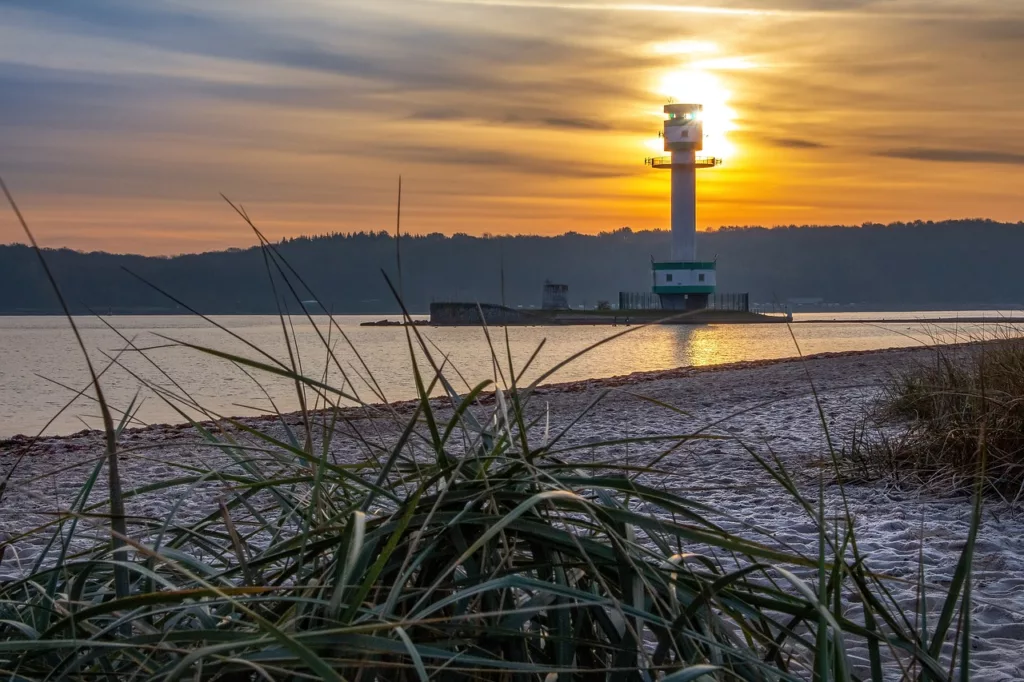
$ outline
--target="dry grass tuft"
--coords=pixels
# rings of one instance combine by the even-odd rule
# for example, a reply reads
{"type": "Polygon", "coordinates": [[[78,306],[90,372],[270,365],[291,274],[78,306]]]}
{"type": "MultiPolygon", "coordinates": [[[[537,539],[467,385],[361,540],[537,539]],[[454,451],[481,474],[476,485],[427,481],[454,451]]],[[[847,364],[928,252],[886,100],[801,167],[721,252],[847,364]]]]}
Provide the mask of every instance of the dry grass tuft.
{"type": "Polygon", "coordinates": [[[1006,339],[994,344],[980,344],[969,348],[937,349],[934,363],[910,368],[895,374],[885,391],[883,414],[887,421],[910,422],[906,432],[859,442],[855,457],[865,469],[884,474],[897,480],[970,493],[980,473],[984,491],[1017,502],[1024,493],[1024,339],[1006,339]],[[986,455],[985,468],[981,471],[982,447],[986,455]]]}

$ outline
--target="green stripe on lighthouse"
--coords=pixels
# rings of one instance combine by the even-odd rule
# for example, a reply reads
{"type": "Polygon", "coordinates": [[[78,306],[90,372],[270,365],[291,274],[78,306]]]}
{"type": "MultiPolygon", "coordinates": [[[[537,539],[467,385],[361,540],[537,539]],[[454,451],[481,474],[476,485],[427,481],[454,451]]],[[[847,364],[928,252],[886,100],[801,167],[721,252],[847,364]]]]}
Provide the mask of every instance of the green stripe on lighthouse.
{"type": "Polygon", "coordinates": [[[712,286],[654,286],[652,290],[654,294],[709,294],[714,293],[716,287],[712,286]]]}
{"type": "Polygon", "coordinates": [[[651,264],[653,270],[716,270],[716,262],[655,262],[651,264]]]}

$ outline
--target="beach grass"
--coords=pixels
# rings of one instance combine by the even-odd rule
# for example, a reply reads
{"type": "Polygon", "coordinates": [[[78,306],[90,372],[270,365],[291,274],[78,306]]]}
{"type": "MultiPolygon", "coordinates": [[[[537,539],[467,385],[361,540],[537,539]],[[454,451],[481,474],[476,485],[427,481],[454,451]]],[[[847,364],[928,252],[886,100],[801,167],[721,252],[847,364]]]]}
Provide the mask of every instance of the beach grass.
{"type": "MultiPolygon", "coordinates": [[[[584,446],[570,436],[581,415],[566,415],[557,429],[535,388],[559,366],[522,386],[506,342],[482,328],[492,351],[494,380],[465,388],[444,356],[413,326],[405,327],[418,401],[410,408],[375,405],[372,372],[344,367],[331,350],[348,339],[336,324],[320,327],[325,362],[345,377],[340,386],[302,373],[287,305],[279,317],[289,356],[276,359],[253,347],[250,357],[190,345],[250,371],[292,380],[302,410],[264,428],[221,415],[204,424],[188,418],[189,394],[151,387],[193,425],[197,446],[230,461],[217,467],[175,466],[175,475],[131,488],[118,475],[117,460],[146,454],[121,441],[126,420],[105,419],[107,452],[85,472],[75,501],[41,528],[24,528],[24,536],[45,534],[49,544],[17,578],[0,583],[0,674],[11,680],[598,680],[967,680],[970,668],[970,573],[981,513],[980,485],[960,562],[932,614],[922,572],[920,609],[906,609],[865,563],[850,513],[826,508],[824,482],[808,491],[776,460],[750,448],[750,466],[763,468],[818,528],[818,552],[807,556],[772,541],[753,525],[742,532],[722,528],[720,513],[696,497],[654,484],[670,454],[695,440],[726,437],[698,431],[634,438],[590,439],[584,446]],[[174,503],[164,514],[126,514],[123,506],[155,494],[178,501],[213,484],[222,492],[205,518],[185,520],[174,503]],[[341,442],[363,454],[357,463],[334,457],[341,442]],[[439,386],[447,397],[430,399],[439,386]]],[[[292,307],[315,295],[257,231],[266,254],[269,276],[292,307]]],[[[821,460],[839,468],[839,452],[825,451],[821,460]]],[[[127,337],[126,349],[150,358],[127,337]]],[[[678,409],[650,400],[650,410],[678,409]]]]}
{"type": "Polygon", "coordinates": [[[906,366],[893,373],[884,391],[878,416],[881,424],[898,426],[896,430],[880,436],[876,433],[858,443],[855,460],[869,477],[886,477],[905,485],[915,485],[971,494],[979,483],[986,494],[1013,504],[1019,503],[1024,495],[1024,341],[1015,336],[997,334],[996,338],[962,347],[935,347],[931,361],[906,366]]]}

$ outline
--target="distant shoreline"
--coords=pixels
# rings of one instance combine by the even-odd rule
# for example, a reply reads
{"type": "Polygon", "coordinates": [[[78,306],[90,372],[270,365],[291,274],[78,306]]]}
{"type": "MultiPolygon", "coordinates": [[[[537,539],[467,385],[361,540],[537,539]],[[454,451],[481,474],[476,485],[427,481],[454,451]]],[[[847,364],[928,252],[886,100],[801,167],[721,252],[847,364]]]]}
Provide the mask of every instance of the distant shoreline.
{"type": "Polygon", "coordinates": [[[792,324],[878,324],[899,322],[903,323],[926,324],[946,324],[953,323],[976,324],[992,324],[1015,323],[1024,324],[1024,315],[1018,318],[1008,317],[981,317],[977,316],[969,317],[908,318],[843,319],[823,319],[801,320],[795,315],[792,324]]]}
{"type": "MultiPolygon", "coordinates": [[[[107,313],[108,312],[72,312],[72,316],[76,318],[113,317],[200,317],[194,313],[170,311],[123,311],[107,313]]],[[[336,317],[377,317],[389,315],[400,315],[402,311],[395,311],[390,313],[370,312],[339,312],[331,313],[310,311],[310,315],[317,317],[325,317],[329,315],[336,317]]],[[[63,311],[46,312],[35,312],[27,311],[5,312],[0,311],[0,318],[24,317],[29,318],[55,317],[60,318],[67,317],[63,311]]],[[[266,312],[205,312],[201,314],[210,317],[244,317],[263,316],[278,317],[278,313],[274,311],[266,312]]],[[[428,312],[414,312],[409,314],[414,317],[428,317],[428,312]]],[[[293,317],[306,315],[300,309],[291,313],[293,317]]]]}

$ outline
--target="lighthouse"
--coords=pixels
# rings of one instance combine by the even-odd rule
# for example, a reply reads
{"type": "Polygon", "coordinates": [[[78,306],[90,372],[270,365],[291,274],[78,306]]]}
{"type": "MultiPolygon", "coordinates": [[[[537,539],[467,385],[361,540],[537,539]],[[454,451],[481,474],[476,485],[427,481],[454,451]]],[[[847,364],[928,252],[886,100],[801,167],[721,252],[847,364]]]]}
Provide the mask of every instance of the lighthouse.
{"type": "Polygon", "coordinates": [[[708,307],[709,296],[714,293],[716,285],[716,262],[698,260],[696,250],[696,177],[698,169],[712,168],[721,164],[720,158],[697,155],[703,148],[702,104],[669,104],[664,107],[665,117],[663,135],[664,149],[670,156],[646,159],[647,165],[657,169],[671,170],[671,259],[652,262],[653,293],[659,296],[663,310],[700,310],[708,307]]]}

